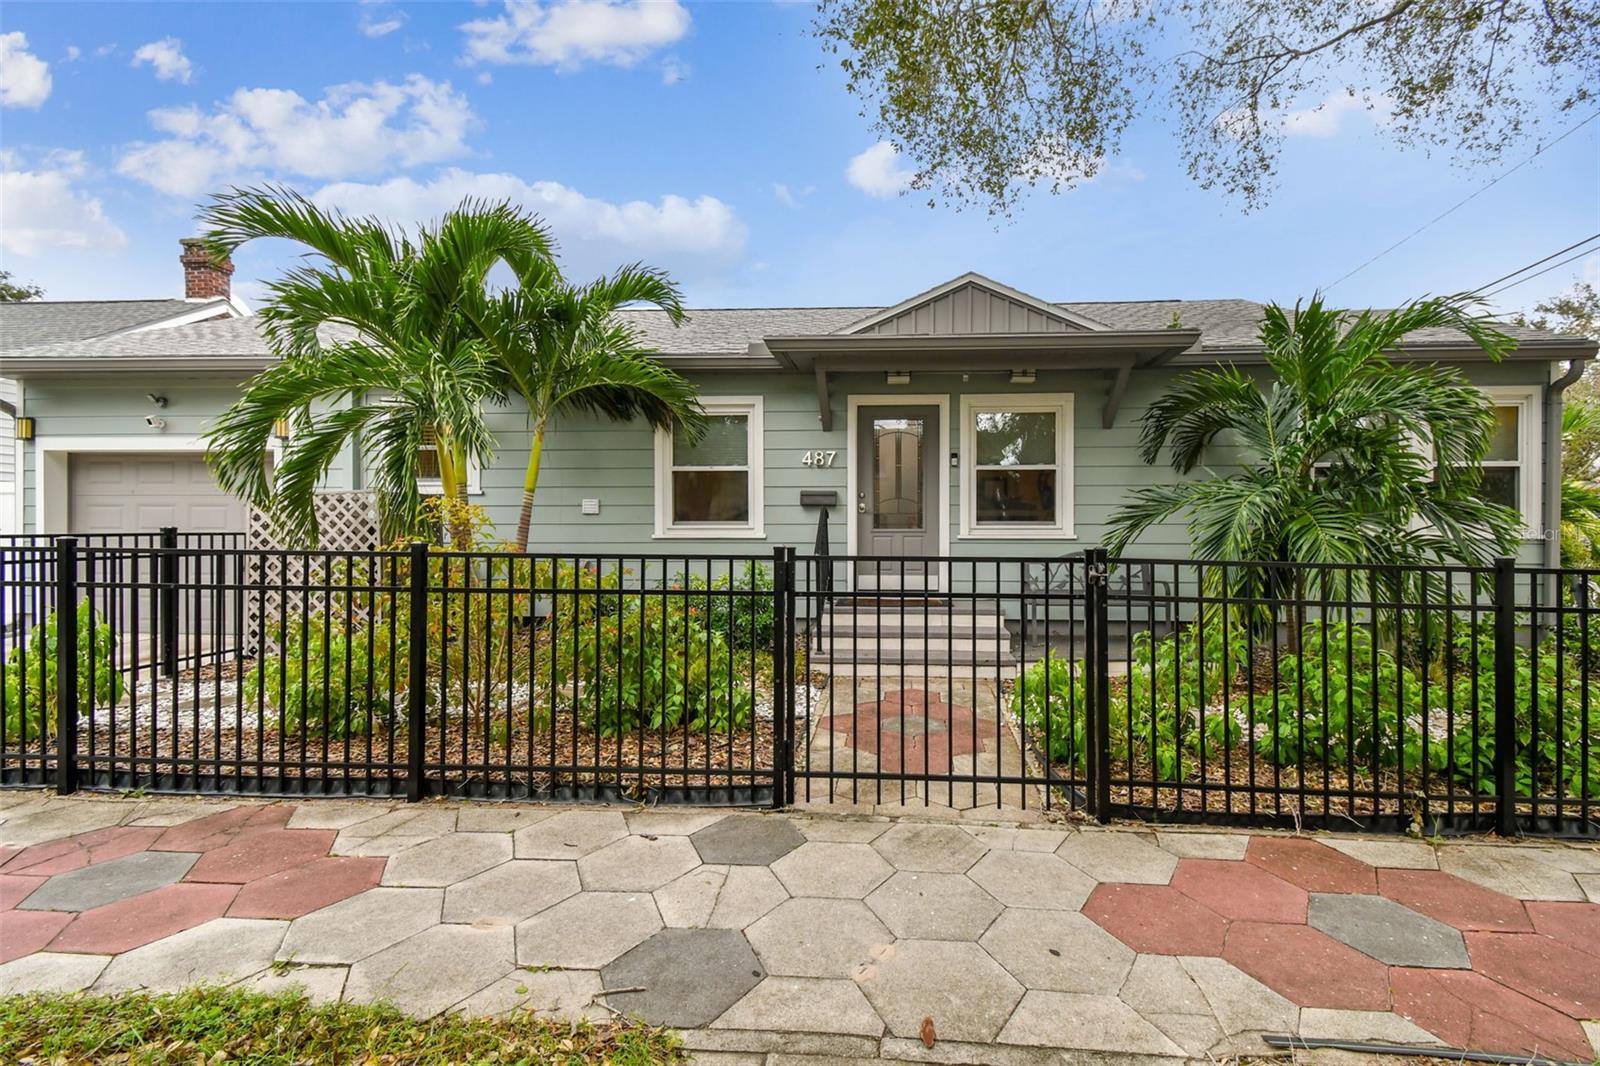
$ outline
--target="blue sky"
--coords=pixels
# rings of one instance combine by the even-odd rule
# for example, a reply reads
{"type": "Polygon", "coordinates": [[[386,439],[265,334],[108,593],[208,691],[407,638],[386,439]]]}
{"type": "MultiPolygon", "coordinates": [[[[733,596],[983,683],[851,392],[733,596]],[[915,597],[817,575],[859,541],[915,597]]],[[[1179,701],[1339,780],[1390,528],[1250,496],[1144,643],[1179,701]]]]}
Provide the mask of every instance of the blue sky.
{"type": "MultiPolygon", "coordinates": [[[[1239,202],[1193,185],[1162,115],[1146,117],[1097,179],[1059,195],[1036,194],[1006,223],[895,192],[905,165],[874,135],[808,29],[812,10],[806,3],[645,4],[613,10],[597,0],[509,8],[500,3],[42,4],[9,1],[0,13],[0,265],[59,299],[179,295],[178,239],[192,232],[194,203],[230,182],[283,181],[327,203],[407,221],[429,216],[466,194],[517,199],[550,220],[570,272],[583,277],[636,258],[670,269],[694,306],[890,303],[971,268],[1051,300],[1240,297],[1289,301],[1329,283],[1533,151],[1527,144],[1494,166],[1471,170],[1384,142],[1366,111],[1315,113],[1287,141],[1271,206],[1246,215],[1239,202]]],[[[1600,122],[1594,122],[1332,292],[1339,302],[1362,307],[1474,287],[1600,230],[1600,122]]],[[[1600,257],[1589,257],[1503,295],[1502,307],[1521,308],[1600,270],[1600,257]]],[[[235,285],[249,299],[290,259],[286,247],[259,246],[242,253],[235,285]]]]}

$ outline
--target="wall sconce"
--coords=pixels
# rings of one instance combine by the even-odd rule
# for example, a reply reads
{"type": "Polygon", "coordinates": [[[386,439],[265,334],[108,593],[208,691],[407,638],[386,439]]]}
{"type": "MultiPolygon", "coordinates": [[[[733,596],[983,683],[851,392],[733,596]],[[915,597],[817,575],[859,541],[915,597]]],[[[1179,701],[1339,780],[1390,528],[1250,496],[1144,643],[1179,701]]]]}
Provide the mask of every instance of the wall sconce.
{"type": "Polygon", "coordinates": [[[885,381],[887,385],[893,385],[902,386],[911,384],[911,373],[908,371],[888,371],[885,376],[885,381]]]}
{"type": "Polygon", "coordinates": [[[14,421],[14,438],[19,441],[32,441],[35,437],[35,419],[31,417],[17,417],[14,421]]]}
{"type": "Polygon", "coordinates": [[[284,417],[280,417],[273,422],[272,434],[274,438],[280,441],[287,441],[290,436],[290,422],[288,418],[284,417]]]}
{"type": "Polygon", "coordinates": [[[1012,370],[1010,373],[1010,383],[1016,385],[1033,385],[1036,381],[1036,372],[1032,370],[1012,370]]]}

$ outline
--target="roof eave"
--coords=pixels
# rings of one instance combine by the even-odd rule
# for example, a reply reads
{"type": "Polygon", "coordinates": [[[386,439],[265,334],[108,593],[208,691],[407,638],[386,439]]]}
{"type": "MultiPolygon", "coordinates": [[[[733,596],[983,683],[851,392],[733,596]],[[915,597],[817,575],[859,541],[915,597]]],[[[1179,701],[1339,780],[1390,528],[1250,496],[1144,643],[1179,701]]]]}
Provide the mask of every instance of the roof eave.
{"type": "Polygon", "coordinates": [[[946,363],[965,354],[1014,353],[1043,357],[1053,354],[1072,359],[1096,355],[1133,356],[1143,365],[1158,364],[1192,348],[1201,339],[1199,330],[1157,330],[1086,331],[1079,333],[974,334],[964,335],[844,335],[834,334],[767,337],[762,346],[788,368],[803,372],[812,369],[819,360],[826,362],[839,358],[864,359],[889,356],[913,359],[905,369],[917,369],[916,355],[927,357],[927,361],[946,363]]]}
{"type": "Polygon", "coordinates": [[[208,356],[201,359],[170,357],[139,357],[95,358],[61,357],[32,358],[21,356],[0,356],[0,376],[17,378],[50,374],[79,373],[89,371],[100,373],[110,371],[210,373],[223,372],[260,372],[276,361],[273,357],[262,355],[243,356],[208,356]]]}

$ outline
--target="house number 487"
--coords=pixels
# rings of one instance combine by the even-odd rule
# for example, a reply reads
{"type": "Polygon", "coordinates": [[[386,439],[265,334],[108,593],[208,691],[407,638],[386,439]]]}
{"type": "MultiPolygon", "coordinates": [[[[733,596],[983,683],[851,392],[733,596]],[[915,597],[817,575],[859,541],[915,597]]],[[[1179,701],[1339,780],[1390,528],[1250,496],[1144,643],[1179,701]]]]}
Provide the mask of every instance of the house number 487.
{"type": "Polygon", "coordinates": [[[804,453],[801,460],[801,466],[825,468],[833,466],[837,455],[837,450],[815,450],[804,453]]]}

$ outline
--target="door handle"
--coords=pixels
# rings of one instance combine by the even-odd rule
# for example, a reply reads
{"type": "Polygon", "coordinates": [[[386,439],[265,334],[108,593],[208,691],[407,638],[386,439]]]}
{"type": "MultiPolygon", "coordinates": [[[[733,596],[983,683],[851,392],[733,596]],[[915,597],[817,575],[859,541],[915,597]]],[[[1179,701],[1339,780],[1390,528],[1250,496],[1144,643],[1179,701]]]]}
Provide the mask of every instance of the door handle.
{"type": "Polygon", "coordinates": [[[865,502],[859,502],[858,505],[858,513],[866,513],[867,507],[865,502]]]}

